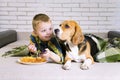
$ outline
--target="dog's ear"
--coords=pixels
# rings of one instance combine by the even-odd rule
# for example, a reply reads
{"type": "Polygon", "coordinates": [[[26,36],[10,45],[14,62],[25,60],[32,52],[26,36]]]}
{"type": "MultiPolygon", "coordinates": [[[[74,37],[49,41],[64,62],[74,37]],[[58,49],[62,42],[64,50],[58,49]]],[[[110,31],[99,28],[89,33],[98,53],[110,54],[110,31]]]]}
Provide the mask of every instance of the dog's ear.
{"type": "Polygon", "coordinates": [[[84,38],[84,36],[80,27],[77,22],[74,21],[75,25],[75,32],[72,38],[72,43],[76,45],[77,45],[83,42],[84,38]]]}

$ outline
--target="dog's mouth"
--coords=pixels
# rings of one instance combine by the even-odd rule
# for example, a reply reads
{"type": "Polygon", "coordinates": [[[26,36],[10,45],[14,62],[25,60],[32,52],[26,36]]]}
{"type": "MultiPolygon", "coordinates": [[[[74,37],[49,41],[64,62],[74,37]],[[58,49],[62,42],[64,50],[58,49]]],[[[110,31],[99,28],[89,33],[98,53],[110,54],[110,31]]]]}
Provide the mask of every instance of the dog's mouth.
{"type": "Polygon", "coordinates": [[[57,39],[61,42],[65,42],[67,40],[62,40],[60,37],[60,30],[59,29],[55,29],[54,32],[57,39]]]}
{"type": "Polygon", "coordinates": [[[59,41],[63,43],[67,41],[65,40],[60,39],[57,35],[56,37],[59,41]]]}

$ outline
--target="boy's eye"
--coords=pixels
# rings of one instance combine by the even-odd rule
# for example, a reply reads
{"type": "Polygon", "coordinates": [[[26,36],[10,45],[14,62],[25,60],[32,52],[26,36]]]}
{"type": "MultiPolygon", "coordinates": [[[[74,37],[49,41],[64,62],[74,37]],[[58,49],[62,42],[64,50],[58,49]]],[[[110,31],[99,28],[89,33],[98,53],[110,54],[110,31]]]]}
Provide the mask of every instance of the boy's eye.
{"type": "Polygon", "coordinates": [[[69,27],[66,23],[65,28],[69,28],[69,27]]]}
{"type": "Polygon", "coordinates": [[[40,32],[45,32],[47,30],[43,30],[40,32]]]}
{"type": "Polygon", "coordinates": [[[50,28],[51,31],[53,28],[50,28]]]}

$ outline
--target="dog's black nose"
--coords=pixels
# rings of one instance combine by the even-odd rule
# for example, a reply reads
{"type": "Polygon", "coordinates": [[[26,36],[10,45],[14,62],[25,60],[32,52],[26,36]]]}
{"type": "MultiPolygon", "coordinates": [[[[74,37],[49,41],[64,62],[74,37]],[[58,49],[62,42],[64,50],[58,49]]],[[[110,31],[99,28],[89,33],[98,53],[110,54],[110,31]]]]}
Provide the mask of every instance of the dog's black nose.
{"type": "Polygon", "coordinates": [[[55,34],[58,34],[59,30],[60,29],[56,29],[54,30],[55,34]]]}

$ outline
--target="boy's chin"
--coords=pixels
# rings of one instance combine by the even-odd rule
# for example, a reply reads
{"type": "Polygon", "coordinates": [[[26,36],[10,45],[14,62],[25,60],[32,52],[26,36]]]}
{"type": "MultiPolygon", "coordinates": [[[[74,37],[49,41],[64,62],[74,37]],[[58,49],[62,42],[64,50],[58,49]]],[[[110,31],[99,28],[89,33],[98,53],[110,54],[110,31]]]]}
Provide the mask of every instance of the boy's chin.
{"type": "Polygon", "coordinates": [[[48,41],[52,38],[45,38],[44,41],[48,41]]]}

